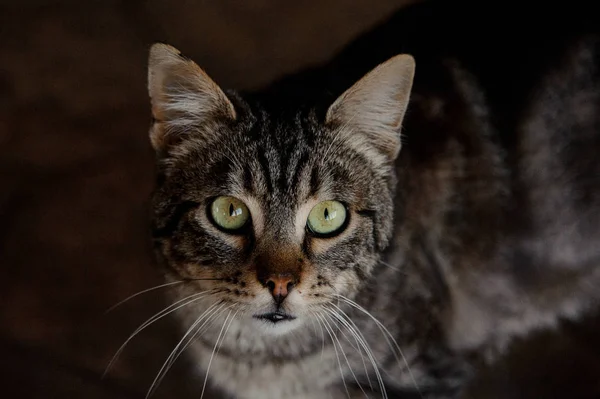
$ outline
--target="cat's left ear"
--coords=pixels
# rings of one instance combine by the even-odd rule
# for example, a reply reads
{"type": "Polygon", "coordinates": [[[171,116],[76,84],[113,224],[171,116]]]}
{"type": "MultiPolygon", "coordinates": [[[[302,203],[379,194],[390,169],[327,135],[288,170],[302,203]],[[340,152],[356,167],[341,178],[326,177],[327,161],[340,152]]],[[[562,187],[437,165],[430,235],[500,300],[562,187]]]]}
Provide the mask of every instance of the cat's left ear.
{"type": "Polygon", "coordinates": [[[401,125],[408,105],[415,69],[415,62],[413,56],[403,54],[394,57],[376,67],[341,95],[329,108],[326,117],[326,123],[334,128],[347,130],[349,134],[348,140],[357,140],[357,134],[365,136],[368,144],[374,147],[390,160],[397,158],[401,146],[400,133],[401,125]]]}

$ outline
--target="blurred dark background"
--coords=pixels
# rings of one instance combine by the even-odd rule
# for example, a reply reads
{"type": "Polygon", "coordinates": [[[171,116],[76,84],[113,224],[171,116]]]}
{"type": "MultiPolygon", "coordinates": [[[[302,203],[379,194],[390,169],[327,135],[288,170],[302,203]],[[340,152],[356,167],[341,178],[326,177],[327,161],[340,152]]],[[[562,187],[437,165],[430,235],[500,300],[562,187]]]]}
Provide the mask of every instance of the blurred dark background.
{"type": "MultiPolygon", "coordinates": [[[[141,398],[180,335],[172,319],[161,320],[134,339],[106,378],[99,377],[121,343],[142,322],[166,305],[159,290],[136,298],[105,315],[106,309],[130,295],[163,282],[153,265],[147,230],[147,199],[153,184],[153,155],[147,139],[150,114],[145,85],[147,49],[154,40],[170,42],[198,62],[220,85],[237,88],[257,88],[284,74],[325,61],[354,37],[414,0],[300,0],[290,1],[266,0],[124,0],[0,1],[0,339],[2,398],[141,398]]],[[[483,368],[468,397],[479,398],[600,398],[600,321],[591,320],[579,325],[566,325],[561,333],[546,333],[515,344],[512,353],[492,368],[483,368]]],[[[155,397],[196,398],[201,379],[193,375],[193,367],[183,357],[166,377],[155,397]]]]}

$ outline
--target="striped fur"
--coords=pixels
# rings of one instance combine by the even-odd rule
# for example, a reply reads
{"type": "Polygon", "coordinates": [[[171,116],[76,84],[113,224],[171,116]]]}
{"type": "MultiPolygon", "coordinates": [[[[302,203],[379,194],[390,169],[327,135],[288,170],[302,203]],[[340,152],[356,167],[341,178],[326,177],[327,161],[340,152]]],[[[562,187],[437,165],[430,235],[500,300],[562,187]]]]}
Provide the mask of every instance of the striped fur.
{"type": "MultiPolygon", "coordinates": [[[[522,66],[509,57],[495,58],[484,51],[462,53],[465,40],[437,37],[414,49],[418,67],[411,95],[414,59],[375,46],[368,63],[359,55],[370,52],[358,41],[358,57],[343,53],[331,68],[284,80],[260,93],[242,94],[220,89],[198,66],[171,47],[157,44],[151,50],[149,88],[155,121],[149,134],[157,152],[158,178],[153,200],[154,239],[158,258],[168,281],[185,281],[171,290],[174,300],[191,300],[177,312],[193,344],[189,347],[202,377],[226,396],[241,398],[338,398],[348,397],[457,398],[471,373],[465,354],[476,354],[490,359],[503,352],[513,337],[558,325],[562,317],[576,320],[598,304],[600,219],[599,162],[591,151],[599,146],[599,71],[600,38],[596,33],[574,37],[563,50],[556,49],[556,40],[548,39],[550,63],[520,36],[514,38],[511,49],[523,43],[522,66]],[[326,199],[345,203],[349,212],[347,227],[336,237],[316,238],[307,231],[306,219],[313,206],[326,199]],[[251,213],[251,226],[241,234],[228,234],[215,226],[208,213],[211,200],[224,194],[242,199],[251,213]],[[275,309],[274,300],[259,273],[266,266],[299,274],[281,309],[296,319],[275,324],[253,317],[275,309]],[[446,40],[458,48],[455,52],[432,53],[436,43],[446,40]],[[351,66],[342,80],[337,69],[342,61],[351,66]],[[376,63],[389,59],[360,80],[376,63]]],[[[390,23],[405,28],[434,16],[425,5],[390,23]]],[[[443,5],[436,23],[455,35],[450,15],[466,19],[467,11],[443,5]]],[[[500,50],[507,40],[494,42],[500,50]]]]}

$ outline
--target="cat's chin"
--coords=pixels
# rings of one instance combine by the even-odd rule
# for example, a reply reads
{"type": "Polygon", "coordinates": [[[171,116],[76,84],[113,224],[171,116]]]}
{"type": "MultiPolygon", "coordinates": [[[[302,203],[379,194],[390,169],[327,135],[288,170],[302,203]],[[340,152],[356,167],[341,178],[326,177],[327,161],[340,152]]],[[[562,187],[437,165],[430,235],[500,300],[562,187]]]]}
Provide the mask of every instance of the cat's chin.
{"type": "Polygon", "coordinates": [[[280,336],[285,335],[298,328],[304,323],[301,317],[289,317],[281,320],[277,320],[278,317],[273,317],[270,315],[262,315],[258,317],[253,317],[253,323],[263,334],[273,336],[280,336]]]}

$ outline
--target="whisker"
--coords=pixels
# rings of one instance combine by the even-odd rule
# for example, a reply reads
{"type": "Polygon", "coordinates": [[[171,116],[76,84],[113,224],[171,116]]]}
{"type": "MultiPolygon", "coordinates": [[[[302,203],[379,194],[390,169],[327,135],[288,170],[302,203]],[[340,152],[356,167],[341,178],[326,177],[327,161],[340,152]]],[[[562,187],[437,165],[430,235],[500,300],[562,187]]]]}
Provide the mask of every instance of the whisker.
{"type": "MultiPolygon", "coordinates": [[[[368,371],[363,354],[362,353],[362,348],[358,341],[358,340],[352,331],[350,331],[353,337],[356,344],[356,346],[354,345],[348,337],[345,331],[338,327],[338,329],[342,334],[348,343],[358,352],[361,357],[365,372],[365,374],[369,383],[371,390],[373,390],[372,384],[369,376],[368,371]]],[[[314,315],[314,312],[311,312],[312,315],[314,315]]],[[[326,309],[326,310],[331,311],[330,309],[326,309]]],[[[323,340],[324,342],[324,338],[323,336],[323,340]]],[[[324,352],[324,348],[323,346],[323,350],[324,352]]],[[[313,323],[314,325],[314,320],[313,323]]]]}
{"type": "Polygon", "coordinates": [[[103,314],[107,314],[119,306],[132,299],[136,297],[145,293],[153,291],[161,288],[193,281],[208,281],[223,280],[223,278],[185,278],[185,279],[167,283],[145,289],[134,294],[133,294],[126,298],[120,301],[106,310],[103,314]]]}
{"type": "Polygon", "coordinates": [[[146,397],[147,398],[154,393],[178,357],[187,347],[188,341],[183,349],[179,350],[186,339],[195,328],[203,319],[207,318],[206,315],[210,313],[210,317],[221,310],[225,305],[221,302],[216,302],[203,312],[192,324],[167,358],[160,369],[152,383],[146,397]]]}
{"type": "Polygon", "coordinates": [[[325,348],[325,339],[323,327],[318,318],[317,321],[321,332],[322,340],[322,348],[321,359],[323,359],[324,352],[325,348]]]}
{"type": "MultiPolygon", "coordinates": [[[[197,336],[205,332],[212,324],[219,315],[214,311],[211,315],[207,316],[205,321],[203,322],[201,326],[197,328],[195,333],[188,340],[184,347],[180,350],[178,354],[173,361],[177,360],[178,357],[193,343],[197,336]]],[[[224,310],[230,309],[234,306],[232,305],[224,310]]]]}
{"type": "Polygon", "coordinates": [[[316,322],[317,326],[318,325],[321,332],[322,349],[321,354],[320,361],[321,359],[321,369],[320,367],[321,371],[323,367],[323,362],[325,347],[325,338],[323,328],[320,321],[317,317],[316,313],[313,311],[309,309],[308,311],[312,317],[310,318],[314,328],[316,337],[317,333],[315,322],[316,319],[316,322]]]}
{"type": "Polygon", "coordinates": [[[380,260],[377,262],[385,266],[406,276],[410,276],[410,274],[396,266],[394,266],[388,263],[381,260],[380,260]]]}
{"type": "Polygon", "coordinates": [[[398,357],[398,353],[399,353],[406,367],[410,377],[415,387],[421,398],[423,398],[422,392],[419,387],[413,374],[409,364],[403,352],[397,342],[387,328],[376,318],[369,312],[357,303],[354,301],[340,294],[336,294],[342,301],[353,307],[366,315],[375,322],[393,353],[397,361],[402,369],[401,363],[402,363],[398,357]]]}
{"type": "Polygon", "coordinates": [[[315,315],[323,322],[323,326],[327,332],[331,339],[336,356],[338,363],[341,378],[348,398],[350,398],[350,394],[346,383],[343,370],[337,349],[333,336],[333,331],[330,330],[325,323],[325,318],[318,314],[315,315]]]}
{"type": "Polygon", "coordinates": [[[149,288],[143,290],[131,295],[128,297],[120,301],[106,310],[103,314],[107,314],[119,306],[128,301],[138,296],[151,291],[165,287],[183,283],[187,281],[177,281],[163,284],[149,288]]]}
{"type": "MultiPolygon", "coordinates": [[[[348,368],[359,388],[368,399],[368,396],[364,390],[353,370],[351,365],[339,340],[335,334],[334,337],[337,342],[341,352],[348,366],[348,368]]],[[[325,320],[325,321],[329,326],[332,330],[334,330],[333,329],[326,319],[325,320]]],[[[333,319],[328,315],[324,315],[328,318],[333,321],[333,319]]],[[[338,325],[334,323],[338,328],[339,332],[341,330],[338,325]]]]}
{"type": "Polygon", "coordinates": [[[366,339],[360,330],[352,320],[339,308],[339,313],[326,307],[324,308],[331,313],[335,317],[356,337],[365,351],[372,365],[384,399],[387,398],[387,393],[384,382],[378,367],[376,359],[366,339]]]}
{"type": "Polygon", "coordinates": [[[354,339],[356,346],[354,345],[348,337],[346,333],[338,326],[339,331],[341,332],[344,337],[349,343],[359,354],[361,358],[362,364],[363,362],[363,367],[365,371],[365,375],[369,384],[370,389],[373,390],[373,388],[371,380],[369,375],[368,370],[362,351],[362,347],[358,341],[358,339],[354,333],[353,331],[350,331],[354,339]]]}
{"type": "MultiPolygon", "coordinates": [[[[211,326],[213,321],[217,318],[220,313],[217,314],[218,310],[214,310],[211,314],[205,317],[205,321],[197,328],[195,333],[189,338],[187,342],[174,359],[173,359],[171,363],[174,363],[181,354],[191,345],[198,335],[202,334],[205,331],[211,326]]],[[[226,310],[232,307],[231,306],[225,309],[226,310]]]]}
{"type": "Polygon", "coordinates": [[[125,341],[118,349],[106,368],[102,376],[103,379],[114,364],[126,346],[133,338],[150,325],[171,313],[191,303],[201,299],[208,294],[206,294],[213,290],[206,290],[181,299],[170,305],[151,317],[139,326],[125,341]],[[185,301],[188,301],[180,305],[179,304],[185,301]]]}
{"type": "MultiPolygon", "coordinates": [[[[217,351],[221,337],[225,338],[223,331],[228,321],[232,311],[230,310],[217,337],[213,351],[209,360],[204,381],[200,399],[202,399],[204,395],[208,379],[210,369],[214,356],[217,351]]],[[[230,321],[225,330],[226,332],[231,324],[231,323],[230,321]]],[[[233,317],[231,320],[233,321],[233,317]]]]}
{"type": "MultiPolygon", "coordinates": [[[[173,358],[173,355],[181,345],[182,341],[186,338],[197,324],[202,317],[206,312],[206,310],[202,315],[197,318],[188,329],[182,338],[178,343],[173,350],[169,355],[161,367],[159,371],[155,377],[145,397],[148,398],[153,394],[158,387],[159,383],[159,380],[162,380],[161,376],[163,375],[163,372],[169,363],[169,359],[173,358]]],[[[217,306],[216,302],[215,304],[211,305],[207,311],[211,309],[212,307],[217,306]]]]}
{"type": "MultiPolygon", "coordinates": [[[[309,314],[311,315],[310,320],[312,324],[315,336],[317,336],[317,327],[318,319],[316,324],[315,322],[315,318],[316,319],[315,313],[312,310],[308,309],[309,314]]],[[[322,329],[323,328],[319,325],[320,330],[321,328],[322,341],[323,345],[322,349],[321,360],[323,359],[324,347],[324,337],[322,329]]]]}

